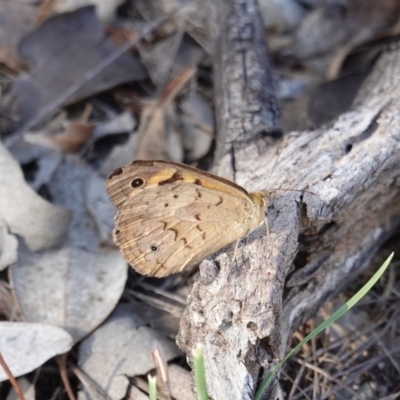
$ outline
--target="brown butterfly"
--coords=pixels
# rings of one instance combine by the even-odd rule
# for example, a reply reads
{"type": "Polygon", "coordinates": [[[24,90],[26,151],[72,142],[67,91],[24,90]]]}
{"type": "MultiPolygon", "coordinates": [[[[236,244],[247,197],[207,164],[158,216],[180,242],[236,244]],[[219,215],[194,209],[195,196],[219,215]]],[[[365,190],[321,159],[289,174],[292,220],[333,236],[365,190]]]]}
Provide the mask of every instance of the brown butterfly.
{"type": "Polygon", "coordinates": [[[249,193],[244,189],[230,181],[189,166],[168,161],[135,161],[130,165],[116,169],[109,176],[106,182],[106,190],[111,200],[118,210],[115,220],[114,239],[128,263],[140,274],[163,277],[180,271],[187,267],[197,264],[205,258],[232,242],[239,240],[261,225],[264,221],[266,209],[266,192],[249,193]]]}

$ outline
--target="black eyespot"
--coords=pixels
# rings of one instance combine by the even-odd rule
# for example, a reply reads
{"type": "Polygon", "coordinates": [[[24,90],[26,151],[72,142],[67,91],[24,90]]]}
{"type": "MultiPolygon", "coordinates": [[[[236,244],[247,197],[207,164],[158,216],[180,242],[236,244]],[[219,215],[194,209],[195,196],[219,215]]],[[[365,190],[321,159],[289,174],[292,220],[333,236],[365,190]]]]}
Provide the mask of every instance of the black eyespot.
{"type": "Polygon", "coordinates": [[[167,203],[166,202],[164,206],[167,207],[170,205],[167,203]]]}
{"type": "Polygon", "coordinates": [[[178,198],[178,195],[175,195],[172,197],[177,198],[178,198]]]}
{"type": "Polygon", "coordinates": [[[118,235],[120,232],[120,230],[118,229],[115,230],[115,235],[118,235]]]}
{"type": "Polygon", "coordinates": [[[141,178],[138,178],[134,179],[131,183],[131,187],[136,188],[142,186],[144,184],[144,180],[141,178]]]}
{"type": "Polygon", "coordinates": [[[158,246],[154,245],[153,245],[150,247],[151,251],[156,252],[158,250],[158,246]]]}

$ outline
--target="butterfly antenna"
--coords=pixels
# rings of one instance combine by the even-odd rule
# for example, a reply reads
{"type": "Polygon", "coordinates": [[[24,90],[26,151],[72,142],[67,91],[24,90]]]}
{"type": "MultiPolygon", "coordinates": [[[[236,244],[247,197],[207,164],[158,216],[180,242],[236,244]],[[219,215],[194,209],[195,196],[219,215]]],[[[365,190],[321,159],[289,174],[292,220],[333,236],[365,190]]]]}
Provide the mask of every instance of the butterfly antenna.
{"type": "Polygon", "coordinates": [[[273,188],[275,189],[271,189],[267,190],[270,192],[275,191],[287,191],[296,192],[307,193],[312,195],[318,197],[316,194],[310,191],[303,189],[305,190],[299,189],[289,189],[277,188],[273,188]]]}
{"type": "Polygon", "coordinates": [[[286,145],[288,141],[288,137],[286,137],[281,147],[278,152],[278,156],[276,158],[270,175],[267,182],[266,188],[268,188],[270,182],[273,174],[275,170],[275,168],[279,160],[281,154],[286,146],[286,145]]]}

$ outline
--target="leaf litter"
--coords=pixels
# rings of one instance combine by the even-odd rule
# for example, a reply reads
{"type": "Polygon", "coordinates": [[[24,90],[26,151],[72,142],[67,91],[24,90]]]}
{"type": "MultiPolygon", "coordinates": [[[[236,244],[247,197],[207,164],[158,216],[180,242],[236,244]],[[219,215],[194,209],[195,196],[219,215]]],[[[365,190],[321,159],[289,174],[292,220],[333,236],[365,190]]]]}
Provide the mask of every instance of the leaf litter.
{"type": "MultiPolygon", "coordinates": [[[[114,210],[104,191],[104,178],[112,170],[137,158],[161,158],[207,165],[215,133],[210,45],[205,20],[206,8],[191,2],[121,1],[99,2],[100,11],[89,5],[95,2],[76,0],[56,1],[37,6],[37,2],[3,2],[0,6],[0,17],[8,16],[0,29],[0,118],[1,141],[18,138],[7,148],[0,143],[0,268],[8,269],[9,285],[4,274],[0,283],[0,314],[10,322],[0,322],[0,349],[15,377],[34,371],[46,378],[48,373],[41,365],[54,366],[51,357],[72,350],[69,365],[80,382],[72,385],[79,399],[98,399],[147,398],[147,384],[144,376],[155,368],[151,355],[156,342],[165,354],[172,397],[177,400],[192,399],[190,372],[182,367],[183,356],[173,343],[183,306],[175,292],[187,294],[190,281],[189,273],[156,282],[127,272],[127,266],[112,240],[114,210]],[[87,76],[112,53],[141,33],[157,16],[174,13],[166,26],[156,25],[151,34],[89,80],[87,76]],[[21,138],[16,128],[35,120],[21,138]],[[46,109],[52,110],[44,120],[36,117],[46,109]],[[71,94],[65,95],[72,86],[78,88],[71,94]],[[15,346],[10,345],[10,337],[15,338],[15,346]],[[178,357],[180,363],[170,363],[178,357]]],[[[397,3],[389,0],[373,12],[368,9],[370,2],[345,2],[351,12],[347,15],[330,4],[302,5],[292,2],[279,3],[265,0],[260,3],[268,18],[265,22],[273,61],[282,78],[277,77],[284,125],[304,128],[328,122],[334,117],[332,104],[332,92],[341,113],[347,110],[359,84],[353,72],[368,69],[381,47],[368,41],[392,36],[398,29],[397,3]],[[310,92],[328,76],[335,79],[329,81],[326,99],[320,91],[310,92]],[[363,57],[348,59],[355,47],[363,57]],[[343,74],[349,91],[344,103],[343,74]],[[308,109],[314,95],[319,106],[308,109]],[[337,32],[336,23],[342,23],[345,29],[337,32]],[[336,10],[336,19],[325,19],[336,10]]],[[[361,373],[353,372],[347,349],[357,349],[355,358],[366,372],[369,365],[362,358],[365,351],[383,363],[373,350],[379,345],[382,353],[397,346],[392,334],[383,332],[381,342],[347,338],[343,331],[331,335],[341,346],[341,350],[322,355],[318,345],[288,366],[285,372],[298,378],[293,385],[285,384],[290,398],[301,398],[297,385],[301,381],[303,391],[324,390],[327,384],[313,369],[298,368],[298,364],[320,360],[324,369],[331,366],[324,357],[338,357],[349,372],[347,377],[331,370],[332,392],[348,395],[354,382],[359,382],[364,394],[368,389],[361,373]]],[[[20,385],[43,397],[43,388],[29,375],[20,385]]],[[[346,331],[358,330],[369,317],[361,313],[357,326],[346,326],[346,331]]],[[[59,393],[62,383],[52,384],[52,393],[59,393]]],[[[383,379],[375,370],[376,383],[383,379]]]]}

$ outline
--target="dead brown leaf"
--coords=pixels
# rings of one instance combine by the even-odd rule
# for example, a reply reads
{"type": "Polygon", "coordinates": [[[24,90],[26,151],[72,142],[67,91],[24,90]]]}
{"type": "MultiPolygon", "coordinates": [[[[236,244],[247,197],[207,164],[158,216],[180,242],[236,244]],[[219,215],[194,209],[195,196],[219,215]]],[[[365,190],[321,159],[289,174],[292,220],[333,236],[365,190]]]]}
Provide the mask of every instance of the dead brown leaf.
{"type": "MultiPolygon", "coordinates": [[[[143,108],[140,120],[139,130],[137,136],[137,145],[135,159],[173,159],[173,161],[183,161],[180,159],[175,159],[183,155],[183,151],[175,156],[166,153],[168,139],[173,135],[171,125],[167,122],[172,120],[168,116],[173,106],[173,102],[177,96],[194,75],[196,70],[193,68],[188,68],[181,73],[168,84],[160,95],[158,99],[149,105],[143,108]]],[[[171,147],[176,149],[176,145],[171,147]]],[[[177,146],[180,143],[176,141],[177,146]]]]}
{"type": "MultiPolygon", "coordinates": [[[[24,124],[39,113],[48,105],[54,101],[60,96],[73,84],[84,81],[87,73],[95,67],[115,50],[114,46],[107,38],[104,33],[100,22],[97,18],[94,7],[90,6],[72,12],[58,15],[44,21],[41,25],[22,40],[19,46],[20,55],[31,60],[31,67],[28,73],[19,77],[14,84],[13,90],[17,100],[17,111],[20,117],[20,123],[24,124]]],[[[129,54],[124,54],[102,72],[90,80],[67,101],[69,103],[106,90],[121,84],[145,78],[147,73],[142,63],[136,58],[129,54]]]]}
{"type": "Polygon", "coordinates": [[[80,150],[92,135],[96,125],[88,123],[89,117],[92,111],[92,106],[88,103],[79,119],[69,122],[67,130],[62,134],[54,138],[54,143],[59,146],[62,151],[68,153],[74,153],[80,150]]]}

